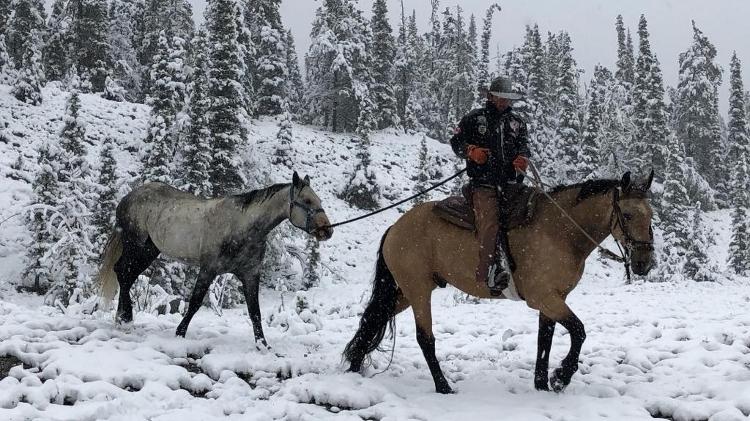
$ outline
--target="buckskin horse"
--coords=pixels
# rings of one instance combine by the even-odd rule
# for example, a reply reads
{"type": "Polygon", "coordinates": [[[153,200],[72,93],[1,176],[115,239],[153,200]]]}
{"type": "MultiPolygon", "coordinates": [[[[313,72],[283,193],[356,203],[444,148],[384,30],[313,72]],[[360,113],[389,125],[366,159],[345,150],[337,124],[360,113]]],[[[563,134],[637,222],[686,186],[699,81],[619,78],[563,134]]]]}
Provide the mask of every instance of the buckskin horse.
{"type": "Polygon", "coordinates": [[[310,186],[309,176],[302,179],[294,171],[292,184],[277,184],[264,189],[218,198],[204,199],[162,183],[147,183],[133,190],[121,200],[116,209],[116,224],[105,249],[99,274],[100,294],[107,305],[114,298],[119,284],[120,289],[116,320],[125,324],[133,320],[130,290],[136,279],[161,253],[200,267],[197,281],[191,295],[187,311],[175,333],[184,337],[190,321],[198,310],[214,278],[225,273],[232,273],[240,279],[254,331],[255,340],[267,346],[263,332],[258,298],[260,277],[260,266],[265,250],[266,235],[275,227],[288,218],[294,226],[323,241],[331,238],[333,231],[318,196],[310,186]]]}
{"type": "MultiPolygon", "coordinates": [[[[653,265],[653,237],[651,227],[652,210],[649,202],[653,171],[644,182],[631,182],[630,173],[626,173],[621,180],[596,180],[553,189],[548,198],[540,198],[537,202],[535,215],[530,223],[509,232],[509,246],[516,263],[513,278],[518,295],[531,308],[539,311],[538,345],[534,381],[535,389],[563,391],[578,368],[579,353],[586,336],[584,325],[566,303],[566,298],[581,279],[586,259],[610,234],[623,245],[635,274],[647,274],[653,265]],[[558,322],[571,334],[570,350],[559,366],[548,379],[549,357],[555,326],[558,322]]],[[[427,202],[413,208],[400,217],[384,234],[378,253],[372,294],[361,318],[357,332],[347,345],[343,355],[350,363],[350,371],[361,371],[364,358],[378,347],[389,325],[392,331],[395,315],[412,306],[416,327],[416,337],[439,393],[452,393],[452,389],[443,374],[435,354],[435,341],[432,330],[431,293],[439,284],[449,283],[465,293],[482,298],[509,298],[492,296],[487,286],[476,282],[474,271],[478,258],[478,243],[473,232],[449,223],[432,211],[437,202],[427,202]]]]}

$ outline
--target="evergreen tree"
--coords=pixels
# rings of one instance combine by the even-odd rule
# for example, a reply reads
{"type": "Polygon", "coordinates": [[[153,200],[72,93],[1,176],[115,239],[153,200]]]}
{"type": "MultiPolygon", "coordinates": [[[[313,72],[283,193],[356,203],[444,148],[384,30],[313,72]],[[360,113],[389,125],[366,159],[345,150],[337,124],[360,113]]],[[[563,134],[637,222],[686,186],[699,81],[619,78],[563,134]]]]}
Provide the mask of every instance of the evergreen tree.
{"type": "Polygon", "coordinates": [[[418,112],[417,110],[421,86],[420,76],[422,71],[419,63],[422,58],[423,46],[422,39],[417,32],[414,12],[407,23],[402,0],[401,5],[401,17],[397,42],[396,57],[394,62],[395,84],[394,92],[396,96],[398,115],[404,129],[408,131],[415,131],[420,127],[417,118],[418,112]]]}
{"type": "Polygon", "coordinates": [[[43,59],[46,79],[52,81],[62,80],[68,72],[69,64],[69,37],[70,21],[69,16],[66,12],[66,4],[65,0],[55,0],[52,7],[52,11],[48,23],[48,32],[49,36],[44,45],[43,54],[43,59]]]}
{"type": "Polygon", "coordinates": [[[375,0],[373,4],[373,15],[371,20],[372,40],[371,54],[373,58],[372,63],[372,72],[373,84],[370,89],[375,103],[377,127],[380,129],[399,126],[400,120],[397,111],[397,105],[393,87],[393,77],[396,48],[391,26],[388,20],[386,0],[375,0]]]}
{"type": "Polygon", "coordinates": [[[612,77],[611,72],[606,68],[600,65],[596,65],[594,71],[594,76],[589,87],[589,94],[585,126],[583,130],[581,146],[578,157],[575,162],[579,175],[579,179],[591,179],[600,167],[604,158],[600,144],[607,141],[601,138],[604,127],[605,114],[608,111],[605,103],[612,77]]]}
{"type": "Polygon", "coordinates": [[[151,108],[148,133],[145,141],[148,147],[144,160],[144,179],[151,181],[159,181],[171,184],[175,176],[173,155],[179,142],[180,129],[177,124],[178,115],[183,109],[185,102],[185,76],[183,72],[185,52],[182,45],[182,39],[177,37],[172,38],[172,44],[168,39],[165,31],[162,31],[159,41],[159,47],[153,59],[154,63],[150,74],[152,89],[147,101],[151,108]]]}
{"type": "Polygon", "coordinates": [[[134,101],[141,97],[140,89],[142,84],[141,75],[136,49],[133,43],[137,32],[138,2],[134,0],[112,0],[109,11],[109,22],[108,35],[112,65],[112,78],[115,83],[123,88],[125,92],[125,98],[130,101],[134,101]]]}
{"type": "Polygon", "coordinates": [[[319,242],[312,236],[308,236],[306,242],[306,249],[308,253],[303,275],[304,279],[302,287],[303,290],[308,290],[313,287],[318,286],[320,282],[319,270],[320,262],[319,242]]]}
{"type": "Polygon", "coordinates": [[[15,81],[16,77],[15,67],[11,60],[9,55],[7,51],[5,40],[5,36],[0,33],[0,82],[7,85],[11,84],[15,81]]]}
{"type": "MultiPolygon", "coordinates": [[[[728,158],[731,160],[738,160],[743,152],[750,156],[750,134],[748,130],[746,107],[742,77],[741,64],[735,52],[732,56],[730,68],[730,90],[728,130],[727,141],[729,148],[728,158]]],[[[736,187],[736,183],[731,185],[736,187]]]]}
{"type": "Polygon", "coordinates": [[[27,264],[22,276],[25,284],[33,291],[40,294],[44,293],[49,283],[53,281],[51,270],[50,251],[58,240],[58,234],[56,229],[48,223],[52,215],[58,212],[60,189],[57,175],[59,171],[60,159],[60,152],[56,145],[45,142],[39,150],[39,170],[32,184],[33,198],[33,207],[26,220],[26,224],[32,236],[32,241],[27,250],[27,264]]]}
{"type": "Polygon", "coordinates": [[[550,97],[557,98],[557,119],[556,136],[560,149],[561,154],[559,155],[564,166],[565,179],[573,182],[576,178],[578,156],[581,152],[579,144],[580,122],[577,111],[581,108],[578,90],[578,70],[572,55],[572,49],[570,37],[566,32],[560,32],[556,38],[557,51],[556,56],[557,61],[553,87],[557,90],[550,93],[550,97]]]}
{"type": "Polygon", "coordinates": [[[664,185],[660,218],[664,231],[664,239],[665,249],[664,254],[667,264],[660,265],[667,274],[674,274],[682,270],[685,262],[685,254],[689,244],[688,233],[684,227],[691,226],[690,215],[690,204],[687,191],[683,183],[686,178],[684,166],[684,152],[681,144],[675,135],[670,135],[668,139],[668,157],[664,185]]]}
{"type": "MultiPolygon", "coordinates": [[[[429,168],[428,151],[426,141],[426,136],[423,135],[420,144],[417,172],[415,188],[415,193],[418,192],[424,191],[429,188],[430,175],[429,174],[429,168]]],[[[414,206],[427,202],[427,198],[424,194],[414,199],[414,206]]]]}
{"type": "Polygon", "coordinates": [[[20,61],[21,66],[16,73],[16,79],[11,93],[20,101],[39,106],[42,102],[41,85],[44,78],[41,61],[41,55],[40,50],[41,40],[38,31],[33,31],[30,35],[30,40],[24,44],[26,48],[20,61]]]}
{"type": "Polygon", "coordinates": [[[290,112],[295,116],[302,114],[302,103],[304,95],[304,86],[301,72],[299,67],[299,63],[294,40],[291,30],[287,30],[285,39],[286,63],[288,71],[288,75],[285,86],[285,95],[290,112]]]}
{"type": "Polygon", "coordinates": [[[250,28],[255,49],[254,59],[253,86],[257,102],[256,109],[258,115],[277,115],[282,113],[285,97],[286,81],[289,75],[287,66],[286,33],[282,25],[279,10],[280,0],[255,0],[247,3],[250,15],[253,16],[253,23],[250,28]]]}
{"type": "Polygon", "coordinates": [[[68,5],[70,20],[70,29],[69,36],[71,60],[79,72],[79,76],[90,81],[94,92],[100,92],[104,90],[106,77],[112,68],[108,38],[108,9],[106,0],[69,0],[68,5]]]}
{"type": "Polygon", "coordinates": [[[254,116],[257,112],[257,105],[255,88],[257,79],[255,76],[259,71],[256,65],[255,59],[257,54],[253,38],[252,28],[259,27],[256,23],[256,17],[250,8],[255,2],[244,2],[245,8],[241,7],[243,0],[238,0],[238,8],[235,14],[237,33],[237,51],[239,56],[240,68],[239,78],[242,103],[244,108],[244,112],[240,119],[241,124],[245,123],[248,116],[254,116]]]}
{"type": "Polygon", "coordinates": [[[693,207],[691,217],[692,219],[687,241],[688,247],[686,251],[685,262],[683,267],[684,275],[689,279],[700,282],[715,281],[716,279],[715,273],[716,269],[711,263],[706,251],[710,245],[711,241],[702,220],[701,204],[699,202],[693,207]]]}
{"type": "Polygon", "coordinates": [[[718,105],[718,87],[721,82],[721,68],[715,63],[716,49],[693,22],[693,43],[688,50],[680,54],[679,62],[680,67],[675,108],[677,129],[678,136],[685,142],[687,156],[693,158],[697,165],[697,169],[715,188],[722,184],[722,169],[715,165],[716,156],[722,156],[720,124],[718,105]]]}
{"type": "Polygon", "coordinates": [[[114,149],[114,139],[106,136],[99,157],[100,167],[97,185],[97,199],[92,222],[95,229],[95,242],[98,246],[97,249],[103,249],[108,237],[111,233],[114,222],[118,194],[116,170],[117,164],[113,155],[114,149]]]}
{"type": "Polygon", "coordinates": [[[748,159],[750,156],[747,152],[742,152],[735,165],[732,176],[732,185],[736,188],[732,200],[732,234],[729,246],[729,265],[732,271],[740,275],[746,276],[750,276],[750,192],[746,186],[750,186],[750,165],[748,165],[748,159]]]}
{"type": "Polygon", "coordinates": [[[618,14],[616,21],[616,29],[618,41],[618,48],[615,78],[629,90],[634,85],[635,71],[635,61],[632,41],[629,30],[626,32],[622,16],[618,14]]]}
{"type": "Polygon", "coordinates": [[[209,125],[213,157],[210,167],[209,179],[213,189],[213,195],[220,196],[239,191],[244,183],[239,167],[238,150],[246,136],[246,130],[242,124],[242,120],[245,115],[247,102],[244,97],[243,86],[241,82],[244,63],[239,51],[239,32],[237,13],[239,9],[236,0],[211,0],[208,5],[206,20],[210,48],[209,93],[211,107],[209,113],[209,125]]]}
{"type": "Polygon", "coordinates": [[[291,172],[293,167],[292,163],[293,143],[291,115],[287,110],[279,121],[279,130],[277,134],[277,145],[273,162],[276,165],[283,165],[291,172]]]}
{"type": "Polygon", "coordinates": [[[633,91],[633,102],[634,106],[633,123],[635,130],[634,135],[628,148],[628,155],[629,166],[638,171],[645,171],[651,168],[664,168],[664,157],[667,132],[666,121],[666,108],[664,102],[664,90],[661,72],[658,60],[651,52],[646,17],[641,15],[639,26],[639,55],[636,62],[636,70],[633,91]]]}
{"type": "Polygon", "coordinates": [[[209,92],[209,53],[207,41],[207,35],[204,30],[199,30],[192,41],[193,57],[193,68],[189,90],[190,94],[189,111],[189,117],[190,125],[185,147],[185,161],[183,167],[183,189],[199,196],[207,197],[211,195],[212,189],[209,178],[211,159],[211,134],[209,126],[209,111],[211,107],[209,92]]]}
{"type": "Polygon", "coordinates": [[[27,51],[32,48],[30,44],[35,44],[35,48],[41,48],[40,40],[42,35],[46,30],[44,5],[41,0],[14,0],[12,7],[13,11],[8,20],[5,36],[8,53],[18,69],[25,67],[23,58],[27,51]],[[36,32],[39,38],[34,43],[32,34],[36,32]]]}
{"type": "Polygon", "coordinates": [[[539,28],[535,24],[534,28],[527,26],[525,39],[522,47],[520,60],[525,73],[525,86],[526,90],[525,105],[528,109],[529,141],[533,156],[542,163],[540,171],[545,178],[558,179],[564,179],[563,168],[556,164],[559,148],[554,141],[554,127],[551,116],[552,109],[548,96],[548,79],[545,49],[541,39],[539,28]]]}
{"type": "MultiPolygon", "coordinates": [[[[481,93],[485,92],[488,88],[490,81],[489,63],[490,61],[490,46],[492,23],[492,18],[495,11],[500,12],[501,8],[497,3],[492,3],[486,12],[481,39],[481,58],[479,61],[477,73],[477,92],[481,93]]],[[[482,107],[484,99],[482,94],[480,94],[477,98],[477,105],[482,107]]]]}
{"type": "Polygon", "coordinates": [[[4,35],[8,26],[8,22],[11,15],[13,11],[13,0],[0,0],[0,35],[4,35]]]}

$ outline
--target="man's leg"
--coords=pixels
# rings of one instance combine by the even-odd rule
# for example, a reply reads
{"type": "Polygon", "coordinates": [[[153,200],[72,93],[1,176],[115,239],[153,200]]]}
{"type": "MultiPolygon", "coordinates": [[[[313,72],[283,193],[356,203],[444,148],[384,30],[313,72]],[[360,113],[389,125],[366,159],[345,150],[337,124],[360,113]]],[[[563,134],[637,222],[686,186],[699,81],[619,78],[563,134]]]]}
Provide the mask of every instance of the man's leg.
{"type": "Polygon", "coordinates": [[[472,193],[472,204],[474,209],[476,232],[480,247],[479,254],[479,262],[476,272],[476,276],[477,282],[487,284],[491,265],[495,263],[495,257],[497,237],[499,226],[497,198],[497,193],[494,188],[484,187],[474,187],[472,193]]]}

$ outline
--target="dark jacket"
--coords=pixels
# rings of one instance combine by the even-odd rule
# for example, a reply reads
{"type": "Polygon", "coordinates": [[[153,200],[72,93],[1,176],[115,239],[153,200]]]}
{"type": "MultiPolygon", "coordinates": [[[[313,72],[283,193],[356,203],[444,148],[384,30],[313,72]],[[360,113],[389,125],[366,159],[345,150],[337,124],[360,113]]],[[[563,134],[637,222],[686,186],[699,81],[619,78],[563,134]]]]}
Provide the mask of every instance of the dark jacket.
{"type": "Polygon", "coordinates": [[[516,174],[512,162],[518,155],[530,157],[526,123],[509,108],[500,113],[493,104],[488,103],[485,107],[473,110],[462,118],[450,142],[455,153],[460,157],[466,159],[467,155],[466,149],[469,144],[490,149],[490,155],[488,161],[481,165],[467,159],[467,172],[473,185],[485,184],[490,185],[497,185],[516,180],[516,174]]]}

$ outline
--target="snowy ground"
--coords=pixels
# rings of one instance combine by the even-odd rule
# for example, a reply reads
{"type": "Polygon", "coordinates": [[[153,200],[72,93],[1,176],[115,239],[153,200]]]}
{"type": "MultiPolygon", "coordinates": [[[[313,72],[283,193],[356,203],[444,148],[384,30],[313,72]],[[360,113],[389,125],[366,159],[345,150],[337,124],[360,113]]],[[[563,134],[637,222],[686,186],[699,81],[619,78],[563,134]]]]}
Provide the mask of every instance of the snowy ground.
{"type": "MultiPolygon", "coordinates": [[[[19,279],[27,234],[20,218],[11,218],[0,227],[0,375],[7,364],[10,375],[0,380],[0,420],[207,420],[223,418],[249,420],[581,420],[608,419],[741,420],[750,415],[750,317],[746,310],[750,297],[744,282],[623,285],[623,269],[590,259],[584,279],[568,300],[587,327],[588,338],[582,350],[580,370],[564,394],[541,393],[533,390],[533,367],[536,350],[537,316],[522,303],[499,301],[470,304],[451,288],[437,291],[433,303],[437,353],[446,374],[458,393],[450,396],[437,395],[417,342],[410,310],[399,316],[392,364],[388,366],[389,354],[378,354],[365,375],[346,373],[339,356],[355,329],[367,296],[377,243],[384,229],[398,217],[397,209],[376,216],[364,223],[342,227],[320,248],[324,267],[321,286],[303,294],[311,307],[298,313],[295,292],[264,291],[261,298],[265,329],[272,351],[256,349],[246,312],[238,307],[220,316],[205,308],[196,315],[185,339],[173,336],[180,316],[137,313],[135,323],[127,328],[115,327],[111,313],[84,314],[76,305],[65,311],[43,305],[41,298],[18,294],[8,283],[19,279]]],[[[0,176],[14,176],[0,181],[0,221],[20,211],[29,199],[30,189],[23,177],[33,172],[34,146],[58,131],[65,94],[45,89],[45,105],[35,108],[16,103],[0,86],[0,117],[10,122],[9,142],[0,142],[0,176]],[[25,169],[11,169],[20,152],[25,158],[25,169]]],[[[311,176],[331,219],[337,221],[360,214],[337,198],[354,166],[354,143],[347,137],[295,125],[295,168],[311,176]]],[[[92,132],[113,135],[121,146],[132,149],[119,155],[124,191],[136,171],[137,140],[143,135],[148,109],[131,104],[115,104],[84,94],[82,114],[92,132]]],[[[419,137],[383,133],[373,138],[373,164],[385,203],[413,193],[419,137]]],[[[250,127],[249,161],[272,152],[276,125],[268,119],[250,127]]],[[[725,268],[729,215],[721,211],[707,216],[718,241],[710,253],[721,271],[725,268]]],[[[550,365],[555,368],[570,346],[566,331],[557,328],[550,365]]],[[[447,146],[429,142],[432,157],[450,156],[447,146]]],[[[272,182],[289,181],[290,174],[275,171],[272,182]]],[[[442,163],[442,177],[452,174],[452,165],[442,163]]],[[[90,153],[93,163],[99,146],[93,142],[90,153]]]]}

